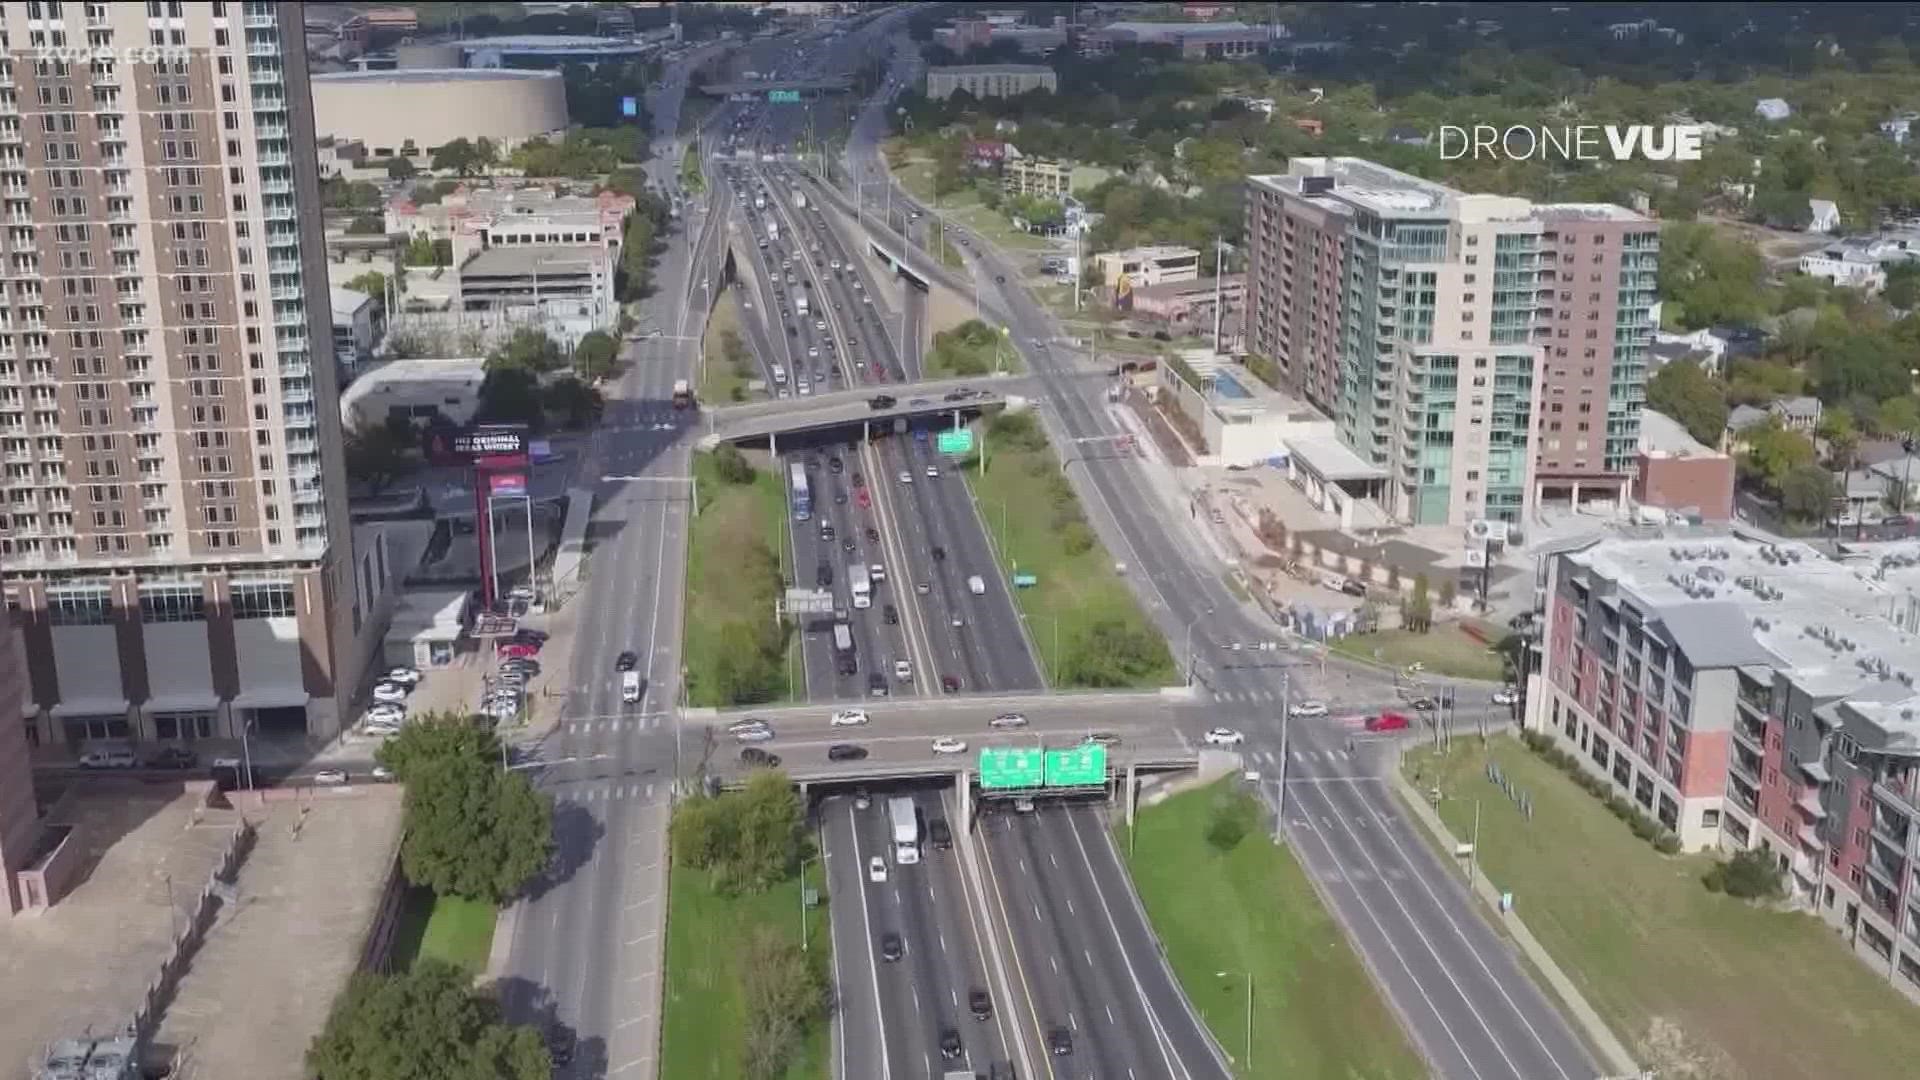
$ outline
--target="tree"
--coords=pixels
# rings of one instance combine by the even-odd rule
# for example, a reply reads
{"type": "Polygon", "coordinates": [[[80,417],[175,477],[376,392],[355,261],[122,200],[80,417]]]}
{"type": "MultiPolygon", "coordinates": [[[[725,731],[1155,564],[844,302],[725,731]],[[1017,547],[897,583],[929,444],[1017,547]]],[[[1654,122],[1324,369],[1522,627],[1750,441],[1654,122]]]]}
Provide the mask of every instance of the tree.
{"type": "Polygon", "coordinates": [[[1893,308],[1909,311],[1920,305],[1920,263],[1910,259],[1895,264],[1887,269],[1887,282],[1880,297],[1893,308]]]}
{"type": "Polygon", "coordinates": [[[483,761],[461,753],[410,759],[401,863],[409,881],[432,889],[437,894],[503,903],[547,865],[553,850],[551,801],[520,774],[502,769],[497,762],[483,761]]]}
{"type": "Polygon", "coordinates": [[[1229,852],[1258,824],[1260,813],[1259,804],[1244,792],[1235,791],[1218,796],[1211,809],[1205,837],[1209,845],[1222,854],[1229,852]]]}
{"type": "Polygon", "coordinates": [[[1737,853],[1726,861],[1716,863],[1706,874],[1705,883],[1711,891],[1720,892],[1739,898],[1772,900],[1785,896],[1784,877],[1770,853],[1761,849],[1749,849],[1737,853]]]}
{"type": "Polygon", "coordinates": [[[736,445],[729,443],[722,443],[713,453],[713,459],[716,471],[721,480],[729,484],[743,485],[752,483],[756,472],[736,445]]]}
{"type": "Polygon", "coordinates": [[[348,224],[345,231],[347,235],[381,235],[385,232],[384,218],[377,214],[357,214],[348,224]]]}
{"type": "Polygon", "coordinates": [[[596,421],[604,408],[604,398],[600,391],[570,374],[553,379],[541,390],[541,406],[545,412],[556,417],[564,428],[574,430],[586,427],[596,421]]]}
{"type": "Polygon", "coordinates": [[[397,156],[389,159],[386,165],[386,173],[390,180],[408,180],[417,176],[418,171],[410,159],[397,156]]]}
{"type": "Polygon", "coordinates": [[[537,427],[543,417],[542,402],[537,374],[524,369],[508,367],[490,370],[486,373],[478,394],[479,401],[475,418],[492,423],[523,424],[537,427]]]}
{"type": "Polygon", "coordinates": [[[386,425],[350,432],[343,442],[345,470],[349,479],[366,484],[378,495],[407,468],[412,444],[386,425]]]}
{"type": "Polygon", "coordinates": [[[1834,469],[1844,471],[1851,469],[1860,438],[1850,414],[1843,409],[1835,407],[1824,410],[1815,433],[1828,444],[1828,460],[1834,469]]]}
{"type": "Polygon", "coordinates": [[[1748,446],[1745,463],[1768,487],[1779,492],[1786,476],[1800,467],[1814,464],[1815,452],[1812,443],[1801,433],[1784,428],[1776,417],[1771,417],[1746,431],[1748,446]]]}
{"type": "Polygon", "coordinates": [[[1680,303],[1680,323],[1690,330],[1727,322],[1746,322],[1761,316],[1765,261],[1752,243],[1729,235],[1712,224],[1675,221],[1662,229],[1659,292],[1662,298],[1680,303]]]}
{"type": "Polygon", "coordinates": [[[1171,659],[1161,639],[1143,627],[1115,618],[1100,618],[1090,625],[1065,647],[1065,654],[1060,661],[1060,680],[1071,685],[1090,687],[1113,687],[1130,685],[1170,667],[1171,659]]]}
{"type": "Polygon", "coordinates": [[[1432,608],[1429,580],[1425,574],[1420,574],[1415,579],[1412,593],[1402,606],[1402,617],[1406,628],[1413,631],[1424,633],[1432,627],[1432,608]]]}
{"type": "Polygon", "coordinates": [[[461,177],[471,176],[479,167],[481,160],[474,142],[461,136],[435,150],[432,157],[431,167],[435,172],[450,171],[461,177]]]}
{"type": "Polygon", "coordinates": [[[486,368],[489,372],[504,369],[516,369],[541,374],[557,371],[564,364],[564,355],[559,344],[541,330],[529,327],[520,327],[488,357],[486,368]]]}
{"type": "Polygon", "coordinates": [[[1725,429],[1728,413],[1725,386],[1691,360],[1681,360],[1666,364],[1648,381],[1646,392],[1648,405],[1670,417],[1683,426],[1693,438],[1710,447],[1719,445],[1725,429]]]}
{"type": "Polygon", "coordinates": [[[451,239],[436,239],[423,232],[414,235],[403,253],[402,261],[405,266],[423,266],[442,267],[451,265],[451,239]]]}
{"type": "Polygon", "coordinates": [[[576,345],[573,356],[574,370],[584,380],[597,381],[613,373],[617,366],[618,342],[610,335],[603,331],[595,330],[584,334],[576,345]]]}
{"type": "Polygon", "coordinates": [[[399,781],[406,782],[429,762],[452,759],[467,759],[486,764],[498,764],[501,744],[494,734],[471,720],[453,713],[437,712],[420,717],[405,726],[399,734],[385,740],[375,753],[376,762],[392,770],[399,781]]]}
{"type": "Polygon", "coordinates": [[[1878,433],[1887,436],[1896,436],[1920,434],[1920,403],[1911,396],[1889,397],[1881,402],[1875,411],[1872,425],[1878,433]]]}
{"type": "Polygon", "coordinates": [[[710,871],[717,887],[727,892],[759,892],[790,876],[798,866],[806,839],[804,807],[785,773],[774,769],[752,770],[742,790],[687,799],[676,809],[669,829],[675,858],[689,866],[710,871]]]}
{"type": "Polygon", "coordinates": [[[468,972],[437,959],[420,959],[406,972],[390,975],[357,972],[334,1003],[323,1031],[313,1039],[305,1055],[309,1074],[332,1080],[547,1080],[553,1065],[540,1032],[531,1026],[509,1026],[501,1020],[498,1003],[473,991],[468,972]]]}
{"type": "Polygon", "coordinates": [[[830,1002],[830,987],[823,965],[769,928],[761,926],[749,935],[739,960],[746,1007],[743,1036],[743,1065],[748,1080],[776,1080],[784,1075],[809,1026],[826,1016],[830,1002]]]}
{"type": "Polygon", "coordinates": [[[373,298],[375,302],[384,305],[386,298],[387,277],[379,271],[369,270],[350,279],[345,283],[345,287],[365,294],[373,298]]]}
{"type": "Polygon", "coordinates": [[[1803,464],[1795,467],[1785,474],[1778,485],[1783,509],[1790,515],[1801,520],[1818,521],[1827,517],[1839,492],[1838,484],[1831,473],[1817,464],[1803,464]]]}

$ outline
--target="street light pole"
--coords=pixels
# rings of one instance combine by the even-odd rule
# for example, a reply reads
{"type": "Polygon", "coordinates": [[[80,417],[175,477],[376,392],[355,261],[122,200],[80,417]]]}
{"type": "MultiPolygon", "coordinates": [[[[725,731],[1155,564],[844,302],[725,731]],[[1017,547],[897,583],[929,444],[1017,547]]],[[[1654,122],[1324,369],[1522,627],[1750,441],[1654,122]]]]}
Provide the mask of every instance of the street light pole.
{"type": "Polygon", "coordinates": [[[819,856],[808,856],[803,858],[799,876],[799,908],[800,926],[803,952],[809,951],[809,941],[806,911],[806,870],[808,865],[819,860],[819,856]]]}
{"type": "Polygon", "coordinates": [[[1214,613],[1214,609],[1208,608],[1196,616],[1187,623],[1185,630],[1186,678],[1185,685],[1191,687],[1194,682],[1195,657],[1193,642],[1193,627],[1200,620],[1214,613]]]}
{"type": "Polygon", "coordinates": [[[1283,672],[1280,700],[1279,747],[1279,785],[1276,803],[1276,839],[1284,840],[1284,830],[1287,789],[1288,752],[1287,747],[1290,713],[1290,673],[1283,672]]]}
{"type": "Polygon", "coordinates": [[[1252,1070],[1251,1047],[1253,1028],[1253,1005],[1254,979],[1251,971],[1241,972],[1220,971],[1216,973],[1216,978],[1227,979],[1237,975],[1246,981],[1246,1022],[1242,1066],[1250,1075],[1252,1070]]]}

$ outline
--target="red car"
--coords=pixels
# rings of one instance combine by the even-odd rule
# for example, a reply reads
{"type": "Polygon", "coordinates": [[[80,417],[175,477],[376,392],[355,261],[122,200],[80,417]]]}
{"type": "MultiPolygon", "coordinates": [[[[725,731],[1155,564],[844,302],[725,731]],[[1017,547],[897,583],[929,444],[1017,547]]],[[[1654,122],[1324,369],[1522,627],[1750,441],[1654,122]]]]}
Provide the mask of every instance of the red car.
{"type": "Polygon", "coordinates": [[[497,651],[497,656],[502,659],[532,658],[538,655],[541,647],[537,644],[526,642],[509,642],[498,646],[497,651]]]}
{"type": "Polygon", "coordinates": [[[1410,720],[1405,715],[1394,712],[1384,712],[1375,716],[1368,717],[1365,723],[1365,730],[1371,732],[1383,732],[1403,730],[1408,729],[1411,725],[1410,720]]]}
{"type": "Polygon", "coordinates": [[[868,490],[863,487],[856,489],[855,496],[855,500],[859,508],[865,510],[871,508],[871,499],[868,490]]]}

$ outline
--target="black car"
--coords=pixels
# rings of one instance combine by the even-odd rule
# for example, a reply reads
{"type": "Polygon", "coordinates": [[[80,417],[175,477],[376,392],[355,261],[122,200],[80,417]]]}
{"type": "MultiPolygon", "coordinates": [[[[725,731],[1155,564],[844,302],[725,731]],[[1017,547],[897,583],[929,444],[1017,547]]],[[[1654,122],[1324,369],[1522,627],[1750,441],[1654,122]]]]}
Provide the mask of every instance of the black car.
{"type": "Polygon", "coordinates": [[[969,1006],[971,1013],[976,1020],[984,1022],[992,1017],[993,1013],[991,998],[987,990],[979,987],[970,989],[968,998],[969,1006]]]}
{"type": "Polygon", "coordinates": [[[821,588],[828,588],[832,586],[834,578],[834,572],[831,565],[823,562],[817,566],[816,577],[817,586],[821,588]]]}
{"type": "Polygon", "coordinates": [[[844,505],[848,502],[848,497],[844,491],[835,491],[833,500],[836,505],[844,505]]]}
{"type": "Polygon", "coordinates": [[[875,395],[867,401],[870,408],[876,410],[888,409],[894,407],[897,403],[897,399],[890,395],[875,395]]]}
{"type": "Polygon", "coordinates": [[[950,1059],[959,1057],[962,1052],[962,1042],[957,1029],[949,1026],[941,1029],[939,1035],[939,1046],[942,1056],[950,1059]]]}
{"type": "Polygon", "coordinates": [[[847,537],[842,542],[843,549],[848,552],[853,552],[856,547],[856,541],[851,537],[847,537]]]}
{"type": "Polygon", "coordinates": [[[868,688],[870,696],[881,697],[889,696],[890,692],[883,673],[879,672],[871,672],[868,677],[868,688]]]}
{"type": "Polygon", "coordinates": [[[1347,595],[1363,598],[1366,594],[1366,587],[1363,583],[1349,579],[1341,584],[1340,591],[1347,595]]]}
{"type": "Polygon", "coordinates": [[[944,561],[947,553],[943,546],[935,545],[931,550],[932,559],[937,562],[944,561]]]}
{"type": "Polygon", "coordinates": [[[996,283],[1003,284],[1005,283],[1006,279],[1004,275],[996,275],[995,279],[996,283]]]}
{"type": "Polygon", "coordinates": [[[863,475],[859,472],[852,473],[851,482],[854,488],[860,488],[865,486],[865,480],[863,475]]]}
{"type": "Polygon", "coordinates": [[[852,656],[841,656],[836,663],[836,669],[839,675],[845,677],[850,677],[857,674],[857,660],[852,656]]]}
{"type": "Polygon", "coordinates": [[[951,850],[953,840],[951,830],[945,818],[933,818],[928,823],[928,835],[930,843],[936,848],[946,850],[951,850]]]}
{"type": "Polygon", "coordinates": [[[547,1032],[547,1044],[552,1064],[557,1067],[570,1065],[574,1058],[577,1039],[576,1033],[571,1029],[556,1023],[547,1032]]]}
{"type": "Polygon", "coordinates": [[[884,606],[883,613],[885,621],[888,625],[899,625],[899,616],[896,606],[889,604],[884,606]]]}
{"type": "Polygon", "coordinates": [[[751,746],[741,749],[739,757],[742,764],[749,767],[768,768],[777,768],[781,762],[780,757],[758,747],[751,746]]]}
{"type": "Polygon", "coordinates": [[[900,960],[904,954],[904,942],[900,934],[893,932],[888,932],[881,935],[880,948],[882,959],[888,962],[894,962],[900,960]]]}
{"type": "Polygon", "coordinates": [[[788,324],[786,328],[789,336],[796,337],[798,336],[798,330],[796,326],[792,324],[788,324]]]}
{"type": "Polygon", "coordinates": [[[637,666],[637,654],[631,649],[620,653],[616,661],[616,671],[622,673],[634,670],[637,666]]]}
{"type": "Polygon", "coordinates": [[[167,746],[159,749],[147,757],[145,763],[148,768],[173,769],[184,769],[193,767],[196,762],[196,755],[187,748],[176,746],[167,746]]]}
{"type": "Polygon", "coordinates": [[[853,744],[834,744],[829,748],[827,757],[831,761],[857,761],[866,759],[868,755],[867,749],[861,746],[853,744]]]}
{"type": "Polygon", "coordinates": [[[1418,697],[1409,702],[1410,707],[1418,711],[1431,711],[1436,708],[1437,702],[1432,697],[1418,697]]]}
{"type": "Polygon", "coordinates": [[[880,537],[877,528],[869,526],[865,529],[864,534],[867,541],[871,543],[879,543],[880,537]]]}
{"type": "Polygon", "coordinates": [[[1049,1029],[1047,1036],[1048,1047],[1054,1056],[1064,1056],[1071,1055],[1073,1048],[1072,1031],[1064,1025],[1055,1025],[1049,1029]]]}
{"type": "Polygon", "coordinates": [[[830,470],[833,474],[838,474],[842,472],[844,468],[844,463],[842,458],[836,455],[829,458],[828,462],[830,470]]]}
{"type": "Polygon", "coordinates": [[[948,693],[957,693],[960,688],[960,681],[956,676],[950,675],[944,675],[941,679],[942,691],[948,693]]]}
{"type": "Polygon", "coordinates": [[[537,646],[543,646],[548,641],[550,636],[547,632],[528,628],[520,628],[512,635],[512,642],[530,644],[537,646]]]}

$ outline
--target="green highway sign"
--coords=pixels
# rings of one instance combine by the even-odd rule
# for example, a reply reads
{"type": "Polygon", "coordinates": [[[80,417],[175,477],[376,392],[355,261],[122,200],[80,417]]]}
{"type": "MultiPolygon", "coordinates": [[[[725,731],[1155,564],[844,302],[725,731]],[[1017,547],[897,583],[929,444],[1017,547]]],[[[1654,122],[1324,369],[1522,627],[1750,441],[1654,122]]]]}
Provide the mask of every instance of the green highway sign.
{"type": "Polygon", "coordinates": [[[1045,755],[1045,784],[1050,787],[1082,787],[1103,785],[1106,780],[1106,747],[1096,744],[1087,744],[1064,750],[1048,750],[1045,755]]]}
{"type": "Polygon", "coordinates": [[[1030,573],[1015,572],[1011,579],[1014,586],[1018,588],[1027,588],[1037,585],[1037,576],[1030,573]]]}
{"type": "Polygon", "coordinates": [[[973,450],[974,442],[971,430],[967,428],[956,428],[938,432],[936,447],[939,453],[951,455],[967,454],[973,450]]]}
{"type": "Polygon", "coordinates": [[[983,748],[979,751],[978,766],[982,790],[1037,788],[1045,784],[1046,764],[1042,749],[1035,747],[983,748]]]}
{"type": "Polygon", "coordinates": [[[771,103],[798,103],[800,99],[799,91],[790,90],[769,90],[767,99],[771,103]]]}

